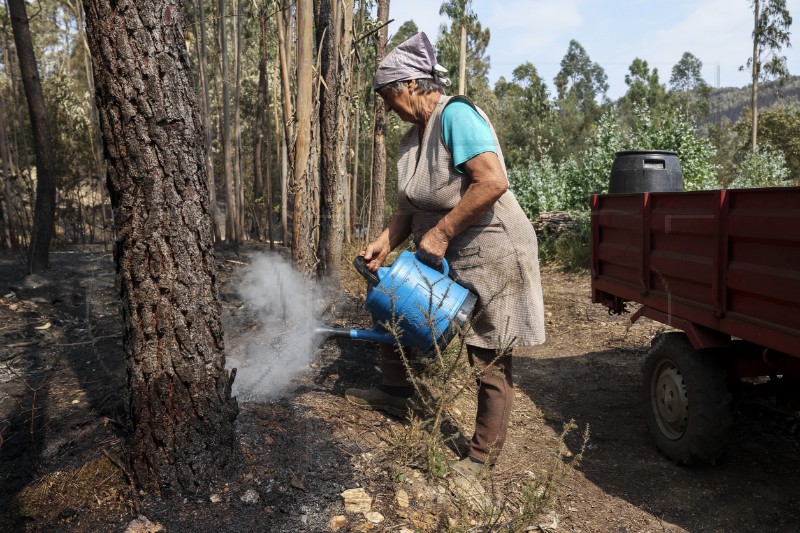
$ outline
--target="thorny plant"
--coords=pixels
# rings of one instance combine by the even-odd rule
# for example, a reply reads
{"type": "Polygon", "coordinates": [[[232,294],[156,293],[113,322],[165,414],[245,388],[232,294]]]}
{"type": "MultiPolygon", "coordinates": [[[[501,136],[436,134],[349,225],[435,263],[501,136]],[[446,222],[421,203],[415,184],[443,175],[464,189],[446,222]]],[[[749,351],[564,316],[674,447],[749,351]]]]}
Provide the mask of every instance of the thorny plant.
{"type": "MultiPolygon", "coordinates": [[[[574,420],[569,420],[563,427],[558,439],[556,450],[552,453],[551,458],[544,471],[537,475],[527,471],[527,479],[518,493],[502,493],[497,484],[492,481],[490,491],[492,505],[482,509],[480,530],[508,532],[526,531],[533,526],[537,526],[542,517],[552,506],[559,493],[562,481],[570,471],[578,467],[582,461],[589,439],[589,425],[585,426],[577,452],[573,454],[566,443],[568,437],[579,428],[574,420]]],[[[537,529],[546,530],[545,526],[537,529]]]]}
{"type": "MultiPolygon", "coordinates": [[[[467,321],[446,349],[437,341],[442,331],[436,324],[436,317],[446,297],[434,298],[434,287],[443,280],[431,282],[423,275],[419,275],[427,287],[429,297],[427,309],[416,302],[417,309],[424,318],[433,341],[433,350],[428,354],[420,354],[402,345],[403,332],[401,325],[403,317],[396,308],[398,298],[391,287],[380,287],[390,299],[392,320],[380,324],[397,340],[395,346],[415,393],[417,410],[409,413],[408,424],[398,429],[390,429],[389,443],[399,463],[423,469],[431,479],[443,479],[449,472],[447,448],[458,448],[459,442],[465,440],[458,430],[449,430],[457,399],[470,387],[470,380],[477,383],[485,370],[467,365],[465,339],[474,324],[489,305],[504,292],[505,287],[467,321]]],[[[561,482],[570,470],[576,468],[582,460],[589,437],[589,426],[585,427],[577,454],[571,453],[566,443],[566,438],[578,428],[577,424],[572,420],[564,425],[551,460],[542,473],[523,472],[519,491],[505,491],[489,476],[490,490],[484,506],[463,505],[461,515],[451,527],[451,531],[495,531],[512,532],[524,530],[537,522],[552,505],[557,495],[561,482]]],[[[511,353],[515,339],[511,338],[505,342],[487,368],[498,359],[511,353]]],[[[449,327],[457,327],[452,321],[449,327]]]]}
{"type": "MultiPolygon", "coordinates": [[[[480,380],[483,371],[477,367],[467,369],[465,339],[473,324],[482,314],[483,310],[477,312],[461,328],[451,320],[447,328],[455,328],[458,332],[448,347],[442,347],[439,338],[444,332],[437,322],[437,315],[447,300],[450,289],[449,284],[442,294],[436,296],[436,286],[440,283],[448,283],[446,277],[431,282],[417,266],[419,277],[426,287],[428,296],[427,307],[418,302],[414,303],[420,316],[424,317],[425,325],[431,337],[433,348],[429,354],[420,354],[402,345],[403,331],[401,326],[404,316],[396,307],[398,298],[392,286],[379,286],[377,290],[383,291],[391,303],[391,320],[379,324],[396,339],[395,348],[399,355],[409,381],[414,389],[417,404],[423,416],[419,417],[416,412],[410,413],[409,425],[402,430],[393,432],[391,442],[402,463],[423,468],[431,478],[443,478],[448,472],[446,448],[458,448],[458,441],[464,439],[459,431],[449,433],[443,429],[454,418],[450,415],[457,400],[470,387],[470,379],[462,379],[466,375],[474,382],[480,380]]],[[[514,338],[504,344],[490,364],[512,352],[514,338]]],[[[484,303],[484,309],[503,293],[504,288],[488,302],[484,303]]]]}

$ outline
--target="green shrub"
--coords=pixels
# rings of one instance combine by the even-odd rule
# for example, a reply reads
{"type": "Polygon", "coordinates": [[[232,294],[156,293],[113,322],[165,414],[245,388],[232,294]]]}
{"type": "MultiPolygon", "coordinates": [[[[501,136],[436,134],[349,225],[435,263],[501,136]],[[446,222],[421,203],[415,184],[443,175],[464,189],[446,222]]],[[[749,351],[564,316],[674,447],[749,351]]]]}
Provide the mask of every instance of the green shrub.
{"type": "Polygon", "coordinates": [[[586,212],[574,213],[574,222],[570,229],[561,234],[555,242],[555,261],[559,264],[563,265],[567,270],[584,270],[590,268],[591,252],[591,232],[590,215],[586,212]]]}
{"type": "Polygon", "coordinates": [[[736,176],[729,186],[731,188],[765,187],[776,186],[784,186],[789,184],[790,173],[783,153],[772,150],[768,145],[747,153],[744,159],[737,169],[736,176]]]}

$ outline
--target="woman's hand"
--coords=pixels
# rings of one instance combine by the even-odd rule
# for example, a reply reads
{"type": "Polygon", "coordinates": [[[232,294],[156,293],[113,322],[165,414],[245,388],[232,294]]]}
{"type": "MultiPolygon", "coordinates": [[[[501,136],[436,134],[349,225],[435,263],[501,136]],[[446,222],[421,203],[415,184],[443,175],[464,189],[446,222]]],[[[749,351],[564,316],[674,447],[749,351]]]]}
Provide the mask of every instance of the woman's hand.
{"type": "Polygon", "coordinates": [[[424,262],[436,266],[440,264],[445,255],[450,240],[446,233],[437,225],[432,228],[424,235],[419,244],[417,252],[418,256],[424,262]]]}
{"type": "Polygon", "coordinates": [[[366,248],[358,253],[365,258],[366,264],[366,268],[370,271],[374,273],[378,270],[390,252],[392,250],[388,239],[382,234],[378,239],[368,244],[366,248]]]}
{"type": "Polygon", "coordinates": [[[411,216],[406,214],[402,214],[398,211],[394,215],[388,226],[375,241],[368,244],[368,246],[358,254],[365,258],[367,269],[375,274],[383,263],[390,252],[404,241],[410,233],[411,227],[411,216]]]}

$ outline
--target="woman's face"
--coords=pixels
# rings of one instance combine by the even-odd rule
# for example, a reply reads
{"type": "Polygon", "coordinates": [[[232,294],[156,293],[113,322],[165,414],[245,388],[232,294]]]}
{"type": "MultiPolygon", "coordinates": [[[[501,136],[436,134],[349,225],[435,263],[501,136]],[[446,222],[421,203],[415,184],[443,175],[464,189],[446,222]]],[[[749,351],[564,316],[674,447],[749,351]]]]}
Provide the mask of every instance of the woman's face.
{"type": "Polygon", "coordinates": [[[378,93],[383,99],[386,112],[393,111],[405,122],[415,122],[414,107],[414,90],[416,87],[416,80],[411,80],[404,85],[404,90],[399,93],[394,93],[385,88],[380,89],[378,93]]]}

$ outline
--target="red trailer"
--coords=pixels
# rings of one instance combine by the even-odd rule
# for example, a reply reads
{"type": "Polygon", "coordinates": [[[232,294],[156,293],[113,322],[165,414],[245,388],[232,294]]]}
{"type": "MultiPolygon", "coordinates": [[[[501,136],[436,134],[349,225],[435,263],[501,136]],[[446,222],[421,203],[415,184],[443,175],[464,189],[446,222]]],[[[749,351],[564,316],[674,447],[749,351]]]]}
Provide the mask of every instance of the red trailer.
{"type": "Polygon", "coordinates": [[[632,323],[644,316],[683,331],[657,335],[642,369],[648,427],[660,450],[674,461],[686,464],[713,462],[725,448],[730,421],[730,390],[744,377],[769,376],[760,382],[773,394],[782,393],[797,398],[800,384],[800,187],[598,195],[592,196],[592,302],[605,304],[611,313],[625,313],[628,301],[642,304],[631,317],[632,323]]]}

